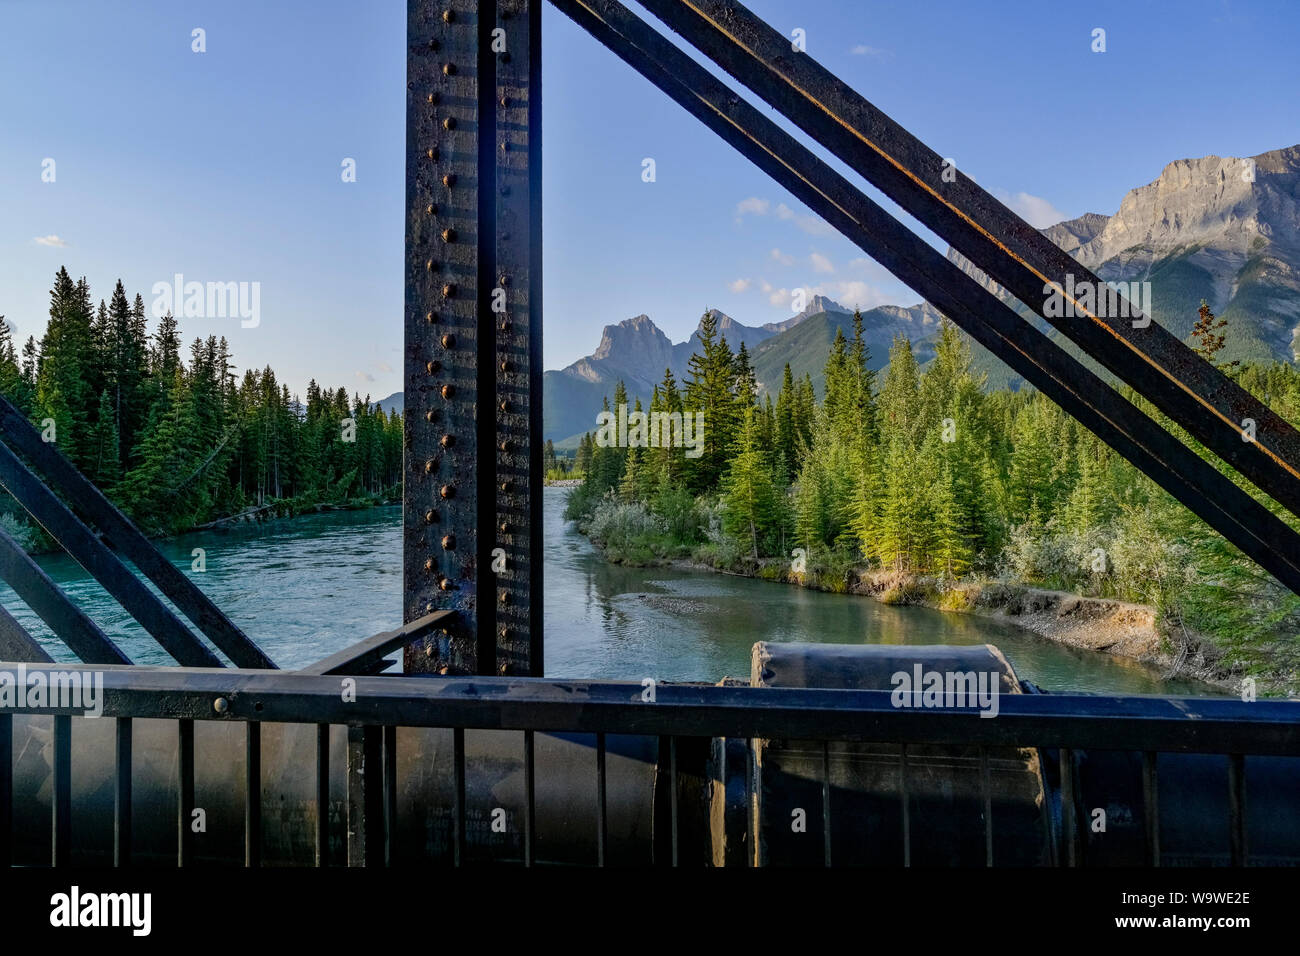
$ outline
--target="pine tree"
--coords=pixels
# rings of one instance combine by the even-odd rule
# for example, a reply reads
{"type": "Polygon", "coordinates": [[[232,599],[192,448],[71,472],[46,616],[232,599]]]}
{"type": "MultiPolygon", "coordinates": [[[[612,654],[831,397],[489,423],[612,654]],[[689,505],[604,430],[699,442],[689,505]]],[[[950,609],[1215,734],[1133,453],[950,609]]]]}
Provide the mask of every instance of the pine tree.
{"type": "Polygon", "coordinates": [[[754,561],[760,558],[760,547],[770,534],[776,519],[776,494],[771,482],[770,465],[759,446],[755,410],[751,405],[746,411],[737,445],[737,453],[731,461],[722,481],[722,513],[724,530],[747,540],[754,561]]]}

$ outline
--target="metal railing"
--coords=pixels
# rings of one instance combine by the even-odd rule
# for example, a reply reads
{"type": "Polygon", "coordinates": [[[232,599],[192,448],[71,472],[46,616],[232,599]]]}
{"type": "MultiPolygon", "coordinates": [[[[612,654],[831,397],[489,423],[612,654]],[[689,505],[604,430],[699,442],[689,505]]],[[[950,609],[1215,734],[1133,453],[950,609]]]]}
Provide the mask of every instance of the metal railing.
{"type": "MultiPolygon", "coordinates": [[[[978,747],[985,844],[994,863],[987,754],[996,747],[1059,749],[1062,820],[1059,863],[1076,864],[1081,823],[1075,810],[1074,750],[1132,751],[1142,755],[1148,861],[1160,863],[1156,777],[1157,754],[1218,754],[1227,757],[1232,862],[1246,864],[1245,755],[1300,756],[1300,724],[1295,703],[1214,698],[1167,698],[1004,694],[996,719],[981,719],[974,708],[916,710],[896,708],[888,691],[759,688],[660,684],[649,703],[639,683],[496,678],[356,676],[353,694],[340,694],[340,677],[299,672],[164,667],[0,664],[10,672],[102,674],[102,716],[117,718],[114,804],[115,860],[120,866],[130,860],[132,804],[132,719],[159,718],[175,721],[178,758],[178,865],[192,862],[189,813],[194,804],[194,731],[197,720],[244,724],[246,780],[261,781],[261,734],[264,723],[316,724],[316,798],[320,808],[328,801],[330,725],[347,727],[347,859],[350,865],[393,860],[396,813],[396,728],[452,729],[454,864],[466,859],[465,731],[507,730],[523,732],[524,766],[523,863],[535,862],[535,734],[595,734],[596,758],[595,863],[607,862],[607,735],[635,735],[660,739],[670,797],[672,862],[678,862],[678,741],[687,738],[712,738],[882,742],[900,745],[899,796],[904,824],[904,859],[909,860],[907,756],[915,744],[978,747]]],[[[73,815],[71,734],[78,709],[43,706],[6,706],[0,713],[0,834],[7,862],[13,817],[13,716],[20,714],[53,716],[52,863],[68,863],[73,815]]],[[[245,787],[245,865],[261,864],[261,786],[245,787]]],[[[822,785],[826,864],[830,862],[830,761],[826,755],[822,785]]],[[[317,812],[315,864],[328,863],[327,814],[317,812]]]]}

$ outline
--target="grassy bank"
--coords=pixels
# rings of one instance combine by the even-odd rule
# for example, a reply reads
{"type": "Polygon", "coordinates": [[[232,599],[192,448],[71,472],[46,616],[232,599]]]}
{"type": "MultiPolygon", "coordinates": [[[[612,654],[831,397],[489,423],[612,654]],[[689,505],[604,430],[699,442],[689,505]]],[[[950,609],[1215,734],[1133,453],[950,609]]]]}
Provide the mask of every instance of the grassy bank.
{"type": "MultiPolygon", "coordinates": [[[[610,499],[582,505],[585,513],[569,513],[609,562],[639,566],[667,564],[736,574],[828,592],[859,595],[892,605],[913,605],[1000,618],[1060,643],[1129,657],[1161,668],[1168,677],[1195,678],[1236,690],[1245,676],[1255,678],[1260,696],[1297,694],[1295,648],[1276,607],[1254,606],[1251,615],[1225,611],[1221,582],[1199,580],[1193,572],[1174,579],[1152,573],[1152,567],[1173,561],[1164,544],[1138,527],[1130,540],[1120,536],[1107,542],[1120,564],[1104,573],[1068,573],[1079,564],[1057,554],[1058,574],[1035,576],[1017,573],[1017,569],[1051,566],[1048,556],[1069,548],[1048,536],[1022,540],[1003,559],[998,573],[947,577],[893,571],[868,564],[847,548],[816,551],[787,559],[753,557],[736,538],[722,531],[717,504],[668,490],[647,505],[610,499]],[[1264,629],[1274,619],[1271,635],[1264,629]]],[[[1076,542],[1076,550],[1095,542],[1076,542]]]]}

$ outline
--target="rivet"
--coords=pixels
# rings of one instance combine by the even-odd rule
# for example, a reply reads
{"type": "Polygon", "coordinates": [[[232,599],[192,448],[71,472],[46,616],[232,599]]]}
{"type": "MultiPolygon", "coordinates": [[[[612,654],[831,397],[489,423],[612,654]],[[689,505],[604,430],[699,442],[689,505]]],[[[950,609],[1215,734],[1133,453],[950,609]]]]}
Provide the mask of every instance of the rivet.
{"type": "Polygon", "coordinates": [[[426,267],[427,271],[434,271],[434,261],[430,258],[426,263],[426,267]]]}
{"type": "Polygon", "coordinates": [[[427,558],[424,564],[424,568],[426,572],[431,572],[434,570],[435,564],[434,560],[431,558],[427,558]]]}
{"type": "MultiPolygon", "coordinates": [[[[426,154],[427,158],[432,161],[436,161],[439,157],[439,152],[436,147],[427,148],[426,154]]],[[[430,212],[432,212],[432,207],[430,207],[430,212]]]]}
{"type": "Polygon", "coordinates": [[[444,399],[450,399],[453,397],[455,390],[452,384],[448,383],[443,385],[441,389],[441,394],[444,399]]]}
{"type": "Polygon", "coordinates": [[[450,23],[454,21],[454,11],[450,9],[446,9],[442,14],[442,18],[445,23],[450,23]]]}
{"type": "Polygon", "coordinates": [[[457,234],[455,230],[451,228],[443,229],[442,236],[443,240],[448,243],[455,242],[457,237],[457,234]]]}
{"type": "Polygon", "coordinates": [[[509,100],[508,96],[503,95],[500,100],[500,105],[503,107],[509,107],[509,100]]]}
{"type": "Polygon", "coordinates": [[[510,599],[509,592],[503,590],[499,594],[499,603],[504,605],[510,603],[510,599]]]}
{"type": "Polygon", "coordinates": [[[442,288],[442,292],[443,296],[449,298],[455,295],[456,287],[453,283],[447,283],[442,288]]]}
{"type": "Polygon", "coordinates": [[[430,92],[427,96],[427,102],[430,104],[435,104],[438,98],[436,93],[430,92]]]}
{"type": "Polygon", "coordinates": [[[503,141],[500,145],[500,150],[503,152],[509,152],[509,145],[507,141],[503,141]]]}
{"type": "Polygon", "coordinates": [[[502,399],[499,404],[499,410],[504,413],[510,411],[510,405],[508,400],[502,399]]]}
{"type": "Polygon", "coordinates": [[[442,366],[440,361],[434,360],[426,363],[426,369],[429,374],[436,374],[441,370],[442,366]]]}
{"type": "Polygon", "coordinates": [[[499,368],[502,373],[509,371],[509,363],[507,359],[502,359],[499,364],[499,368]]]}
{"type": "MultiPolygon", "coordinates": [[[[425,650],[426,656],[430,658],[434,657],[436,653],[435,646],[431,643],[426,646],[425,650]]],[[[432,605],[429,605],[430,609],[432,608],[432,605]]]]}
{"type": "Polygon", "coordinates": [[[500,330],[503,332],[510,332],[512,328],[512,324],[509,319],[503,319],[500,324],[500,330]]]}
{"type": "Polygon", "coordinates": [[[446,333],[441,338],[441,343],[444,348],[449,349],[453,349],[456,344],[455,336],[451,333],[446,333]]]}
{"type": "Polygon", "coordinates": [[[500,490],[504,493],[509,493],[513,487],[511,482],[507,480],[500,483],[500,490]]]}
{"type": "Polygon", "coordinates": [[[454,130],[456,126],[456,122],[455,118],[449,116],[444,119],[443,124],[444,129],[449,131],[454,130]]]}
{"type": "Polygon", "coordinates": [[[436,322],[436,314],[432,311],[426,312],[426,323],[432,324],[436,322]]]}
{"type": "MultiPolygon", "coordinates": [[[[508,627],[502,626],[499,631],[499,636],[503,639],[509,639],[511,633],[508,627]]],[[[504,669],[505,664],[501,665],[504,669]]]]}
{"type": "Polygon", "coordinates": [[[444,591],[449,591],[453,589],[455,583],[449,578],[443,578],[439,583],[439,588],[444,591]]]}
{"type": "Polygon", "coordinates": [[[452,76],[456,73],[456,69],[453,63],[446,63],[443,68],[443,73],[448,76],[452,76]]]}
{"type": "Polygon", "coordinates": [[[443,434],[440,439],[440,445],[444,448],[450,448],[454,443],[454,437],[450,434],[443,434]]]}
{"type": "Polygon", "coordinates": [[[455,495],[454,487],[450,485],[443,485],[440,489],[440,496],[445,499],[450,499],[455,495]]]}
{"type": "Polygon", "coordinates": [[[501,452],[506,453],[510,453],[512,445],[508,439],[503,439],[499,444],[499,448],[501,452]]]}
{"type": "Polygon", "coordinates": [[[425,413],[425,417],[427,421],[431,423],[435,421],[436,417],[434,410],[430,410],[425,413]]]}
{"type": "Polygon", "coordinates": [[[216,713],[226,713],[229,707],[229,701],[224,697],[219,697],[214,700],[213,708],[216,713]]]}
{"type": "Polygon", "coordinates": [[[431,216],[435,215],[436,211],[436,206],[433,204],[428,204],[426,207],[426,215],[431,216]]]}
{"type": "Polygon", "coordinates": [[[431,508],[424,513],[424,519],[425,523],[430,524],[434,523],[436,519],[436,513],[431,508]]]}
{"type": "Polygon", "coordinates": [[[443,537],[441,541],[442,547],[446,550],[453,550],[455,547],[456,540],[454,535],[448,534],[443,537]]]}
{"type": "Polygon", "coordinates": [[[509,277],[503,273],[499,278],[499,285],[503,287],[507,286],[509,283],[509,277]]]}
{"type": "Polygon", "coordinates": [[[454,186],[457,180],[456,174],[449,173],[443,176],[442,181],[444,185],[449,188],[454,186]]]}
{"type": "Polygon", "coordinates": [[[435,39],[430,39],[428,43],[428,49],[432,51],[437,51],[439,48],[439,42],[435,39]]]}
{"type": "Polygon", "coordinates": [[[426,461],[425,468],[426,473],[432,474],[436,469],[436,463],[431,459],[426,461]]]}
{"type": "Polygon", "coordinates": [[[510,526],[508,522],[503,520],[499,525],[499,532],[502,534],[507,534],[510,530],[510,526]]]}

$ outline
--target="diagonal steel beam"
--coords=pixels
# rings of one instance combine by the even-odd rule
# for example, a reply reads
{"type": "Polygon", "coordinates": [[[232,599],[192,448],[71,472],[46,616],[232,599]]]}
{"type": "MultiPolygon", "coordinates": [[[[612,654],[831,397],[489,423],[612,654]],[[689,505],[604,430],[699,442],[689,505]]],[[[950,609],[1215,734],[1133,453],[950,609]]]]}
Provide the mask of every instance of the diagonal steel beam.
{"type": "Polygon", "coordinates": [[[389,652],[408,646],[428,635],[436,629],[446,626],[455,618],[456,611],[443,610],[431,613],[395,629],[374,635],[302,668],[296,672],[306,674],[349,674],[353,675],[374,673],[389,652]]]}
{"type": "Polygon", "coordinates": [[[44,663],[53,663],[52,659],[9,611],[0,606],[0,660],[44,663]]]}
{"type": "Polygon", "coordinates": [[[842,177],[615,0],[551,0],[560,9],[916,291],[1080,421],[1292,589],[1300,593],[1300,537],[1294,531],[935,250],[896,221],[842,177]]]}
{"type": "Polygon", "coordinates": [[[1096,276],[873,105],[735,0],[638,0],[644,6],[737,79],[764,98],[1118,376],[1294,514],[1300,515],[1300,432],[1158,324],[1135,327],[1132,319],[1098,314],[1064,292],[1086,282],[1097,290],[1105,287],[1096,276]],[[1048,316],[1050,293],[1055,292],[1073,304],[1077,318],[1048,316]]]}
{"type": "Polygon", "coordinates": [[[178,663],[186,666],[223,667],[221,660],[183,625],[180,621],[57,496],[38,479],[6,445],[0,443],[0,482],[46,531],[130,613],[178,663]]]}
{"type": "Polygon", "coordinates": [[[112,547],[128,559],[238,667],[274,669],[276,664],[239,628],[183,573],[164,556],[125,515],[115,506],[52,445],[43,441],[37,430],[7,398],[0,396],[0,437],[44,475],[51,485],[101,532],[112,547]]]}
{"type": "Polygon", "coordinates": [[[10,585],[18,595],[82,661],[88,664],[132,664],[130,660],[85,613],[78,608],[8,533],[0,528],[0,577],[10,585]]]}

